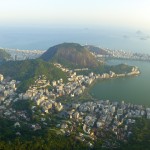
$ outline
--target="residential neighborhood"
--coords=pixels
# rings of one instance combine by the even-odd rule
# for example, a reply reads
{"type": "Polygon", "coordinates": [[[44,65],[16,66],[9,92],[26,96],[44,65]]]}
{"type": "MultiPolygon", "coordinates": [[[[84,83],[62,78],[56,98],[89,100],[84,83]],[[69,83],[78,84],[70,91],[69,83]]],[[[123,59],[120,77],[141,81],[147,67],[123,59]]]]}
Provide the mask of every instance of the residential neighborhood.
{"type": "MultiPolygon", "coordinates": [[[[49,126],[46,118],[45,117],[47,113],[51,116],[49,119],[53,116],[60,119],[55,123],[55,128],[62,134],[68,136],[73,133],[76,133],[76,139],[86,143],[91,147],[93,146],[93,141],[100,137],[103,138],[104,136],[104,132],[110,131],[116,136],[116,140],[121,140],[126,141],[132,134],[132,127],[136,122],[136,118],[145,118],[150,119],[150,108],[140,105],[133,104],[122,102],[118,102],[106,100],[96,100],[90,99],[86,102],[79,101],[77,102],[73,101],[62,105],[61,101],[57,101],[58,98],[67,96],[78,99],[79,95],[81,95],[87,87],[93,83],[93,81],[99,78],[103,79],[108,78],[112,78],[120,75],[118,75],[111,71],[109,75],[105,73],[101,75],[97,75],[91,72],[88,76],[82,75],[77,75],[74,71],[64,67],[59,64],[53,64],[62,70],[68,73],[68,82],[64,83],[62,78],[56,81],[48,81],[46,76],[42,75],[37,78],[34,83],[28,89],[25,93],[17,93],[17,86],[20,82],[9,78],[5,78],[1,73],[0,76],[0,116],[15,121],[14,127],[16,128],[20,127],[23,121],[27,123],[31,130],[35,131],[40,130],[45,126],[49,126]],[[32,104],[31,111],[32,115],[36,117],[38,111],[41,122],[33,123],[28,111],[26,110],[18,110],[12,107],[16,102],[23,102],[29,100],[32,104]]],[[[128,75],[133,75],[140,72],[137,67],[133,67],[132,72],[128,75]]],[[[103,146],[106,147],[108,146],[107,142],[104,142],[103,146]]],[[[20,131],[15,134],[21,136],[20,131]]],[[[109,145],[112,146],[110,142],[109,145]]],[[[113,146],[117,146],[118,142],[117,144],[113,146]]]]}

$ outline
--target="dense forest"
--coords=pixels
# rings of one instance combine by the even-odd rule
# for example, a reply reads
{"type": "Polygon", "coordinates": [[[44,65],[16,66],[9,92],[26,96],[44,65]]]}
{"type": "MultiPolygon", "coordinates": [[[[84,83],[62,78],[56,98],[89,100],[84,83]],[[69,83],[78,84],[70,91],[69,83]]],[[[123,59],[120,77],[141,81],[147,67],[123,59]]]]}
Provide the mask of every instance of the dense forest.
{"type": "MultiPolygon", "coordinates": [[[[15,122],[4,119],[0,119],[1,124],[0,125],[0,149],[3,150],[27,150],[25,149],[32,150],[83,150],[87,150],[91,149],[98,150],[102,149],[103,150],[102,145],[103,141],[101,139],[97,139],[95,143],[93,148],[89,148],[89,146],[83,142],[80,141],[76,139],[74,135],[72,134],[69,136],[62,135],[60,134],[58,135],[56,131],[51,129],[50,127],[41,130],[33,131],[29,130],[24,124],[20,130],[22,134],[21,136],[19,135],[14,134],[16,131],[16,127],[15,129],[13,125],[14,123],[15,122]]],[[[117,150],[128,150],[126,149],[133,150],[133,149],[140,150],[149,150],[150,148],[150,144],[149,146],[150,140],[150,120],[142,118],[138,119],[136,119],[136,123],[133,128],[133,133],[132,135],[127,142],[124,143],[120,142],[120,146],[117,150]]]]}

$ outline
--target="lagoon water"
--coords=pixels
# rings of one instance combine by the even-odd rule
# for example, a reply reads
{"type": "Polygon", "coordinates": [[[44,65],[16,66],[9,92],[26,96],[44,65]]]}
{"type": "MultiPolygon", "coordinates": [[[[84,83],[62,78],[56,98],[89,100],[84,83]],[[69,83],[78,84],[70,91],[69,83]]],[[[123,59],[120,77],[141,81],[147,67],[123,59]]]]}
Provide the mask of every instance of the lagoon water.
{"type": "Polygon", "coordinates": [[[112,64],[115,65],[121,63],[126,63],[126,64],[138,66],[141,72],[142,73],[138,76],[126,77],[122,78],[108,79],[98,81],[95,85],[91,88],[90,93],[93,97],[100,99],[108,99],[114,101],[120,101],[125,100],[123,101],[128,102],[136,104],[140,104],[148,106],[150,106],[150,62],[138,61],[119,60],[112,60],[108,61],[108,64],[112,64]]]}

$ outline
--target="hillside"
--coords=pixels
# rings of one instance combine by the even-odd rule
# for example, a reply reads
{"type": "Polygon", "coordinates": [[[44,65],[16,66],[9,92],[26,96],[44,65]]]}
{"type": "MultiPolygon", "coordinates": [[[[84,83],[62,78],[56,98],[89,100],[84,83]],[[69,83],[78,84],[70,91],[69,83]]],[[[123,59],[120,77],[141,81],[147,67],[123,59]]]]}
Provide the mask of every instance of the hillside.
{"type": "Polygon", "coordinates": [[[43,61],[38,59],[34,60],[30,60],[18,61],[10,61],[5,63],[0,66],[0,73],[4,75],[4,76],[8,76],[19,81],[22,81],[20,85],[19,84],[20,91],[24,91],[33,83],[35,78],[36,78],[40,75],[42,75],[44,74],[50,81],[55,80],[57,80],[61,78],[65,81],[67,80],[66,74],[59,69],[54,66],[54,65],[43,61]]]}
{"type": "Polygon", "coordinates": [[[94,46],[90,45],[86,45],[85,48],[86,48],[90,51],[100,55],[110,55],[107,51],[101,48],[94,46]]]}
{"type": "Polygon", "coordinates": [[[0,50],[0,63],[1,61],[10,60],[11,59],[11,55],[6,52],[5,50],[1,49],[0,50]]]}
{"type": "Polygon", "coordinates": [[[89,50],[85,48],[85,47],[75,43],[64,43],[52,47],[47,50],[40,58],[46,61],[51,61],[60,63],[66,66],[79,67],[96,67],[100,64],[99,63],[95,57],[91,54],[89,50]]]}

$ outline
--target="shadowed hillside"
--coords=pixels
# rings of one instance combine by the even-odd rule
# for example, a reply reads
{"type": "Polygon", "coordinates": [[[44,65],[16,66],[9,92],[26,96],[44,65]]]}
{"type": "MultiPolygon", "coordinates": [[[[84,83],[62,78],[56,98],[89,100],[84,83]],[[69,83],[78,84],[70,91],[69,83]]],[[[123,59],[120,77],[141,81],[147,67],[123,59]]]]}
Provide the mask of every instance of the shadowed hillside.
{"type": "Polygon", "coordinates": [[[89,50],[85,48],[85,47],[75,43],[63,43],[50,48],[43,54],[40,58],[46,61],[51,61],[60,63],[66,66],[71,65],[69,66],[88,67],[96,67],[100,64],[99,63],[95,57],[91,54],[89,50]]]}
{"type": "Polygon", "coordinates": [[[50,81],[55,80],[57,80],[61,78],[65,81],[67,80],[66,74],[59,69],[54,66],[54,65],[43,61],[38,59],[34,60],[30,60],[18,61],[10,61],[5,63],[0,66],[0,73],[4,75],[5,76],[9,76],[14,79],[21,81],[22,81],[19,87],[21,91],[25,91],[34,81],[40,75],[45,75],[50,81]]]}

